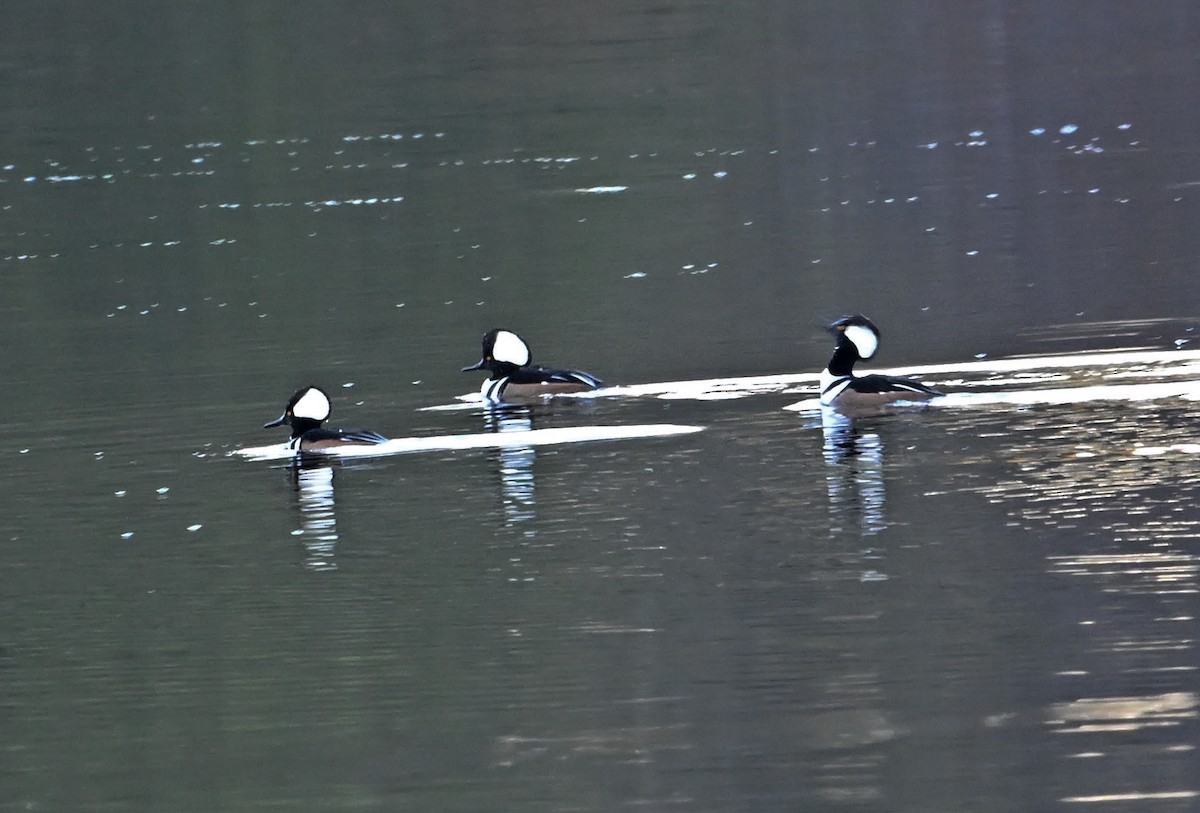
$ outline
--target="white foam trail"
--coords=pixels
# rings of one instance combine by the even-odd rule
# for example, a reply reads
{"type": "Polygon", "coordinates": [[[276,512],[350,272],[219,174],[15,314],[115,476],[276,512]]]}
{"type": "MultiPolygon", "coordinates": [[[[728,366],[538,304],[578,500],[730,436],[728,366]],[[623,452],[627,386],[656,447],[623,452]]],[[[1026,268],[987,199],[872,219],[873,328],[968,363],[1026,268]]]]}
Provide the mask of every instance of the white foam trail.
{"type": "Polygon", "coordinates": [[[1113,366],[1139,364],[1171,364],[1200,361],[1200,350],[1116,350],[1112,351],[1047,356],[1032,356],[961,363],[907,367],[900,371],[880,371],[889,374],[903,374],[909,376],[952,373],[1005,373],[1054,369],[1067,369],[1094,366],[1113,366]]]}
{"type": "MultiPolygon", "coordinates": [[[[1172,365],[1158,373],[1165,376],[1191,373],[1190,366],[1200,362],[1200,350],[1126,350],[1026,357],[912,366],[890,369],[866,369],[859,371],[909,377],[978,375],[1041,372],[1101,366],[1112,367],[1127,365],[1172,365]]],[[[711,400],[727,400],[763,394],[784,393],[795,387],[816,386],[820,374],[815,372],[663,382],[611,387],[579,393],[555,395],[554,399],[571,398],[655,397],[662,399],[711,400]]],[[[483,403],[477,393],[460,396],[460,403],[426,407],[422,411],[449,411],[478,408],[483,403]]],[[[979,382],[973,386],[983,384],[994,387],[996,382],[979,382]]]]}
{"type": "Polygon", "coordinates": [[[480,392],[475,392],[458,396],[456,396],[459,402],[451,404],[447,404],[423,407],[418,408],[417,411],[457,411],[479,409],[488,405],[480,392]]]}
{"type": "MultiPolygon", "coordinates": [[[[926,401],[910,402],[928,408],[970,408],[992,405],[1008,405],[1021,406],[1045,404],[1053,405],[1070,404],[1109,400],[1132,401],[1149,401],[1177,397],[1189,400],[1200,400],[1200,381],[1177,381],[1157,383],[1085,386],[1058,388],[1034,388],[1016,391],[972,392],[955,392],[926,401]]],[[[806,399],[784,407],[788,411],[806,412],[821,410],[820,400],[806,399]]],[[[909,402],[899,401],[894,404],[901,406],[909,402]]]]}
{"type": "Polygon", "coordinates": [[[808,412],[822,412],[823,403],[818,398],[809,398],[783,407],[785,411],[808,412]]]}
{"type": "MultiPolygon", "coordinates": [[[[383,443],[367,446],[353,446],[324,450],[319,453],[338,458],[365,458],[438,451],[523,447],[614,440],[648,438],[688,434],[702,431],[704,427],[691,425],[661,424],[645,424],[625,426],[594,426],[566,427],[514,432],[486,433],[391,439],[383,443]]],[[[268,446],[237,449],[232,454],[255,460],[287,460],[296,454],[285,444],[275,444],[268,446]]]]}
{"type": "Polygon", "coordinates": [[[1200,454],[1200,444],[1183,443],[1181,444],[1174,444],[1167,446],[1144,446],[1135,448],[1132,453],[1138,456],[1159,456],[1173,452],[1177,452],[1187,454],[1200,454]]]}
{"type": "MultiPolygon", "coordinates": [[[[546,397],[556,399],[592,399],[626,397],[656,397],[667,400],[674,399],[703,400],[724,400],[748,397],[757,394],[781,392],[796,384],[811,382],[815,384],[819,378],[816,374],[791,374],[668,382],[615,386],[577,393],[564,393],[546,397]]],[[[485,403],[478,393],[457,396],[459,403],[423,407],[417,411],[454,411],[480,408],[485,403]]]]}
{"type": "MultiPolygon", "coordinates": [[[[1114,366],[1144,364],[1170,364],[1173,372],[1174,365],[1200,362],[1200,350],[1176,350],[1164,351],[1121,350],[1108,352],[1036,356],[930,365],[907,366],[902,368],[862,370],[863,375],[867,372],[912,377],[948,375],[975,375],[1072,369],[1094,366],[1114,366]]],[[[819,382],[819,372],[695,380],[615,387],[558,397],[656,396],[663,397],[744,397],[762,393],[781,392],[790,387],[819,382]]]]}
{"type": "Polygon", "coordinates": [[[1200,399],[1200,381],[1178,381],[1140,384],[1113,384],[1059,388],[1033,389],[1003,392],[967,393],[953,393],[927,402],[934,407],[968,407],[991,404],[1031,405],[1036,404],[1069,404],[1103,400],[1146,401],[1177,397],[1193,400],[1200,399]]]}

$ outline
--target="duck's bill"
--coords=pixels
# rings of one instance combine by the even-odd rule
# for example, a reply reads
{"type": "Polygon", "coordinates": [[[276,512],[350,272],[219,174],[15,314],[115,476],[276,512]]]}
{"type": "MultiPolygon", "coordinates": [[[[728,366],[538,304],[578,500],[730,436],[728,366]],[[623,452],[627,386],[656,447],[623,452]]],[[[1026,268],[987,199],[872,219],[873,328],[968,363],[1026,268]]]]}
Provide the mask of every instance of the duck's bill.
{"type": "Polygon", "coordinates": [[[287,419],[287,414],[285,413],[277,419],[267,423],[263,425],[263,429],[270,428],[280,426],[286,423],[287,419]]]}
{"type": "Polygon", "coordinates": [[[486,361],[482,359],[476,363],[476,364],[462,368],[461,371],[464,372],[473,371],[477,370],[484,369],[486,365],[486,361]]]}

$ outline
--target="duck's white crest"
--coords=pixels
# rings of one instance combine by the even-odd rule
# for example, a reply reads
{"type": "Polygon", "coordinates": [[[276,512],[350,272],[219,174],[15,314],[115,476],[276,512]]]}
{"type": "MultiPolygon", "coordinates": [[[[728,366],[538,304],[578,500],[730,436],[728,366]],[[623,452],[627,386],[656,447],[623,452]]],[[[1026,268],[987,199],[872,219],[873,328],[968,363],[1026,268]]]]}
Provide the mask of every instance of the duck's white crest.
{"type": "Polygon", "coordinates": [[[310,387],[292,408],[292,416],[319,421],[325,421],[330,416],[330,402],[322,391],[310,387]]]}
{"type": "Polygon", "coordinates": [[[870,359],[875,353],[878,347],[878,335],[866,326],[858,325],[850,325],[844,329],[844,334],[855,346],[861,359],[870,359]]]}
{"type": "Polygon", "coordinates": [[[531,358],[530,350],[523,340],[514,333],[504,330],[499,330],[496,335],[492,350],[492,356],[496,361],[513,364],[519,366],[523,366],[529,363],[531,358]]]}

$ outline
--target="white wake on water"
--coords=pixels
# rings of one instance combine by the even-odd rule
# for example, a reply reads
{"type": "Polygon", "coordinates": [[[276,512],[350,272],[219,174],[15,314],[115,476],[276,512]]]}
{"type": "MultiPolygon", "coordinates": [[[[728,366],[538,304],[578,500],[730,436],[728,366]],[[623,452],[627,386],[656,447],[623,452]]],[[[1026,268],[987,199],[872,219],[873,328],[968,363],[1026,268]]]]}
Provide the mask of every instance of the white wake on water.
{"type": "MultiPolygon", "coordinates": [[[[548,445],[661,437],[689,434],[702,431],[704,427],[691,425],[661,424],[644,424],[625,426],[588,426],[539,429],[534,430],[402,438],[392,439],[380,444],[359,446],[355,445],[312,453],[340,458],[367,458],[427,452],[499,448],[528,447],[548,445]]],[[[253,460],[274,461],[290,459],[297,453],[285,443],[239,449],[230,453],[253,460]]]]}
{"type": "MultiPolygon", "coordinates": [[[[1176,396],[1200,400],[1200,385],[1189,381],[1122,385],[1110,384],[1042,389],[1030,385],[1069,380],[1072,372],[1097,374],[1087,368],[1109,368],[1098,373],[1107,379],[1200,377],[1200,350],[1167,350],[1122,349],[1103,352],[976,360],[968,362],[913,366],[869,371],[883,374],[922,378],[935,387],[951,391],[948,396],[924,403],[931,405],[967,407],[988,404],[1074,403],[1090,400],[1149,400],[1176,396]],[[978,392],[979,387],[991,390],[1000,385],[1025,386],[1020,390],[978,392]],[[1013,374],[1017,378],[993,378],[1013,374]],[[955,392],[956,387],[970,391],[955,392]],[[938,379],[950,376],[952,381],[938,379]]],[[[787,409],[803,411],[820,407],[815,396],[820,373],[814,372],[662,382],[608,387],[587,392],[555,395],[553,399],[649,398],[706,401],[739,399],[758,395],[804,393],[810,389],[814,397],[789,405],[787,409]]],[[[420,411],[451,411],[477,409],[485,405],[478,392],[460,396],[457,403],[425,407],[420,411]]]]}

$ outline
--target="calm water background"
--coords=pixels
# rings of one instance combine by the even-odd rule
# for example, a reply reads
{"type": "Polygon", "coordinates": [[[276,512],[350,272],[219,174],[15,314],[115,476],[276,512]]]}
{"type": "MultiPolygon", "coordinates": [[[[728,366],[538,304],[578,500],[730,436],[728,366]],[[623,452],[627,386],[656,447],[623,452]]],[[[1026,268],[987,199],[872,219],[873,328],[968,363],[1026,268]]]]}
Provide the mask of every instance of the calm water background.
{"type": "MultiPolygon", "coordinates": [[[[419,412],[479,386],[458,368],[477,359],[479,335],[496,324],[520,329],[540,362],[575,365],[618,383],[820,370],[828,355],[822,321],[863,310],[884,327],[881,363],[905,365],[1129,347],[1186,348],[1197,318],[1200,182],[1200,9],[1193,3],[664,3],[170,4],[8,3],[0,39],[0,324],[5,423],[0,428],[0,810],[1200,810],[1197,744],[1197,457],[1134,454],[1138,444],[1184,447],[1195,439],[1195,402],[1178,399],[899,413],[836,427],[781,408],[810,392],[716,401],[630,398],[539,407],[498,420],[478,410],[419,412]],[[300,472],[229,458],[228,450],[279,439],[261,429],[296,387],[312,381],[334,393],[336,419],[401,437],[586,424],[685,423],[709,427],[700,435],[588,445],[417,455],[300,472]]],[[[1107,369],[1100,378],[1156,372],[1107,369]]]]}

